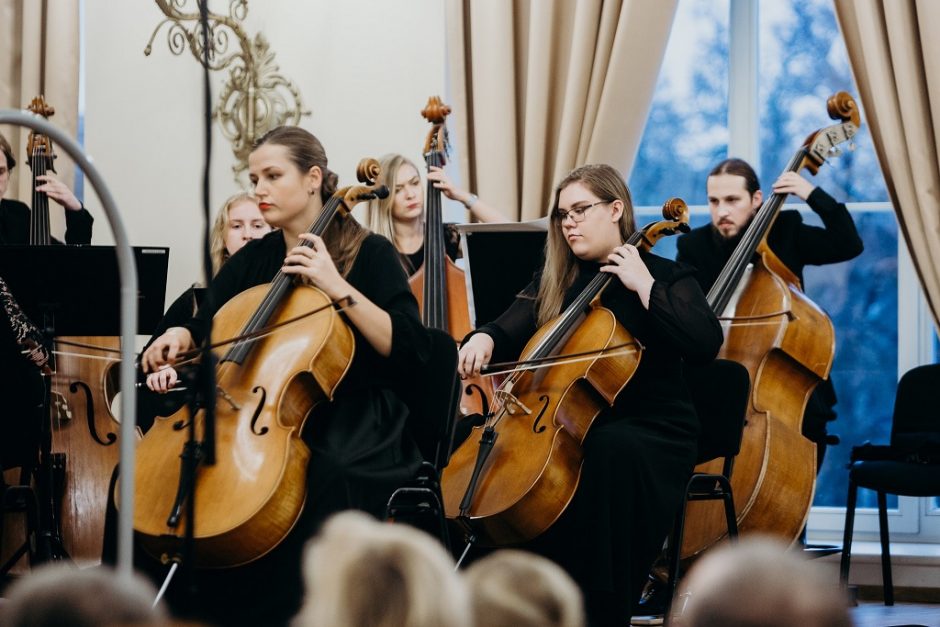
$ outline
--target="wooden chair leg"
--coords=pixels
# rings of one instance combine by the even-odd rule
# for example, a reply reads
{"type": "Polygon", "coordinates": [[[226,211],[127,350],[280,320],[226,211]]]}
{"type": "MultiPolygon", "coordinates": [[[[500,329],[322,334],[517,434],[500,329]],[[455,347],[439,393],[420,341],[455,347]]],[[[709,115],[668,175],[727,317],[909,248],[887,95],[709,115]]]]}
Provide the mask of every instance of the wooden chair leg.
{"type": "Polygon", "coordinates": [[[886,494],[878,490],[877,495],[879,514],[879,523],[881,546],[881,557],[883,581],[884,602],[886,606],[894,606],[894,596],[890,555],[889,529],[888,524],[886,500],[886,494]]]}

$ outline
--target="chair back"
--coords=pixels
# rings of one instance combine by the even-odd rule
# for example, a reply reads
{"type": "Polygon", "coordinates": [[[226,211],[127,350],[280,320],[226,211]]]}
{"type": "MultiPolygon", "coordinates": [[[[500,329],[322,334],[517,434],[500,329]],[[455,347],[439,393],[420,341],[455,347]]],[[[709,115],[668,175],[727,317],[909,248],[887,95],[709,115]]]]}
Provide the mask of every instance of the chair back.
{"type": "Polygon", "coordinates": [[[431,347],[430,357],[423,371],[410,378],[411,383],[402,393],[410,411],[408,428],[426,462],[431,462],[439,472],[446,465],[450,455],[453,432],[459,399],[459,378],[457,374],[457,348],[454,340],[448,333],[435,329],[428,329],[431,347]]]}
{"type": "Polygon", "coordinates": [[[940,363],[916,367],[905,373],[899,381],[896,395],[891,434],[891,444],[894,446],[903,445],[897,440],[907,434],[916,433],[921,434],[940,433],[940,414],[937,410],[937,396],[940,389],[940,363]]]}
{"type": "Polygon", "coordinates": [[[750,383],[747,369],[737,362],[725,359],[717,359],[703,366],[686,367],[685,376],[692,400],[699,418],[701,428],[698,445],[698,464],[722,457],[733,458],[740,450],[744,423],[750,390],[750,383]]]}

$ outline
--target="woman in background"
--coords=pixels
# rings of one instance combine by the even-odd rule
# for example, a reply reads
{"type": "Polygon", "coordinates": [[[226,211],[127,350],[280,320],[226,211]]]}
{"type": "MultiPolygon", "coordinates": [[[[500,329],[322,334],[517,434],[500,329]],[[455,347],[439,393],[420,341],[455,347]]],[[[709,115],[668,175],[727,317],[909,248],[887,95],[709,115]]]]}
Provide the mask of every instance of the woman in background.
{"type": "MultiPolygon", "coordinates": [[[[426,202],[424,190],[418,168],[406,157],[400,154],[387,154],[380,161],[383,177],[391,193],[386,198],[370,200],[367,207],[367,224],[372,231],[385,237],[394,244],[402,264],[409,276],[415,273],[424,263],[425,211],[426,202]]],[[[481,200],[477,196],[455,186],[441,167],[431,166],[427,176],[428,180],[448,198],[462,203],[470,212],[473,217],[482,222],[507,222],[504,214],[481,200]]],[[[453,260],[460,257],[458,234],[453,224],[444,224],[446,253],[453,260]]]]}

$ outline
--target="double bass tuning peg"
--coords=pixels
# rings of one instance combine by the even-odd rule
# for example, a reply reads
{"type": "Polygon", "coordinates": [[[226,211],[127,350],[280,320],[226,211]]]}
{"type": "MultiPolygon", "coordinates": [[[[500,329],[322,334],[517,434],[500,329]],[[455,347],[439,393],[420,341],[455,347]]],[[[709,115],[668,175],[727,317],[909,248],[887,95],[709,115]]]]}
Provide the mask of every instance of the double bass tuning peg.
{"type": "Polygon", "coordinates": [[[830,157],[837,157],[841,156],[843,152],[842,149],[837,146],[833,146],[829,148],[828,152],[830,157]]]}

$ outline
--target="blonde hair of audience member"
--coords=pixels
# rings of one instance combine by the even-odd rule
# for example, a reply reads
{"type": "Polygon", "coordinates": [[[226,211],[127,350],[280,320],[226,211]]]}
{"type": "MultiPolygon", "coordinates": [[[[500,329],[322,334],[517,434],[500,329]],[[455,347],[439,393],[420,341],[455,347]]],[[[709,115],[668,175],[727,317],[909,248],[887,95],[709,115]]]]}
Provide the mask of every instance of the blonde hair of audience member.
{"type": "Polygon", "coordinates": [[[691,627],[850,627],[852,623],[847,610],[847,602],[837,583],[816,564],[808,561],[777,539],[753,536],[741,540],[738,544],[722,546],[708,553],[695,565],[682,585],[681,592],[674,602],[674,626],[691,627]]]}
{"type": "Polygon", "coordinates": [[[259,238],[270,232],[272,228],[265,222],[256,200],[253,196],[245,192],[240,192],[228,198],[223,205],[213,224],[210,235],[210,253],[213,275],[217,274],[222,265],[249,240],[259,238]],[[237,219],[232,219],[231,212],[236,209],[240,211],[237,219]],[[238,229],[239,233],[233,233],[233,229],[238,229]]]}
{"type": "Polygon", "coordinates": [[[500,550],[472,564],[466,572],[472,610],[476,625],[491,627],[525,627],[529,626],[566,627],[582,627],[585,623],[585,615],[581,593],[576,584],[564,570],[548,559],[531,553],[517,550],[500,550]]]}
{"type": "Polygon", "coordinates": [[[466,591],[458,575],[452,558],[437,541],[423,532],[403,524],[381,523],[361,512],[345,511],[328,518],[321,531],[307,546],[303,567],[306,589],[304,604],[293,623],[294,627],[323,627],[337,625],[348,627],[410,627],[439,626],[468,627],[471,623],[466,591]]]}
{"type": "Polygon", "coordinates": [[[59,627],[65,625],[72,627],[144,626],[169,624],[163,606],[151,607],[157,590],[148,582],[137,574],[125,579],[109,568],[78,569],[61,565],[51,565],[39,568],[15,583],[9,588],[6,602],[0,608],[0,626],[5,627],[59,627]]]}

